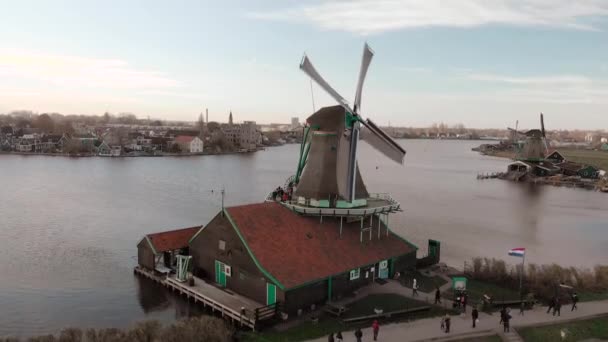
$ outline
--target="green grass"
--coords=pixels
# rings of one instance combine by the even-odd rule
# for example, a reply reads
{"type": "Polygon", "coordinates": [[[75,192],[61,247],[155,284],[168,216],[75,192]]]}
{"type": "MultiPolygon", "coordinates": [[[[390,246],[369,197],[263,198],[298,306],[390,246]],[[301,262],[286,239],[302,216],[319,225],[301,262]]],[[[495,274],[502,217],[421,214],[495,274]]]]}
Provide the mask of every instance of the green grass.
{"type": "Polygon", "coordinates": [[[527,342],[560,341],[577,341],[594,338],[599,339],[608,339],[608,316],[604,316],[604,317],[581,321],[540,327],[531,327],[518,329],[520,336],[527,342]],[[565,333],[565,338],[562,340],[561,333],[563,330],[565,333]]]}
{"type": "Polygon", "coordinates": [[[348,310],[344,313],[344,318],[349,318],[374,314],[374,309],[379,308],[386,312],[420,307],[430,305],[427,303],[415,300],[395,294],[373,294],[365,297],[347,306],[348,310]]]}
{"type": "Polygon", "coordinates": [[[406,286],[411,288],[413,283],[413,279],[416,278],[418,286],[419,291],[427,293],[434,293],[437,287],[440,287],[447,283],[445,279],[439,276],[434,276],[430,277],[419,272],[415,271],[416,272],[410,272],[403,274],[400,280],[406,286]]]}
{"type": "MultiPolygon", "coordinates": [[[[518,300],[520,296],[517,290],[501,287],[492,283],[469,279],[467,282],[467,292],[469,296],[468,304],[473,305],[482,302],[483,295],[486,294],[493,298],[494,301],[513,300],[518,300]]],[[[453,293],[451,289],[444,293],[444,297],[451,299],[453,299],[453,293]]]]}
{"type": "Polygon", "coordinates": [[[593,301],[604,300],[608,300],[608,291],[600,292],[589,292],[582,291],[578,292],[579,301],[582,302],[593,301]]]}
{"type": "MultiPolygon", "coordinates": [[[[343,335],[346,335],[344,331],[348,329],[356,329],[357,325],[351,325],[347,326],[337,319],[329,316],[321,316],[318,323],[314,324],[308,320],[297,326],[283,331],[266,331],[261,333],[255,332],[246,333],[243,337],[243,341],[258,342],[293,342],[309,340],[329,335],[329,333],[335,333],[342,330],[343,335]]],[[[350,332],[348,335],[352,335],[350,332]]]]}
{"type": "Polygon", "coordinates": [[[567,160],[571,161],[585,164],[592,165],[601,169],[608,170],[608,152],[604,151],[585,150],[579,149],[558,149],[564,156],[567,160]]]}
{"type": "MultiPolygon", "coordinates": [[[[592,165],[599,168],[604,170],[608,170],[608,151],[598,151],[592,150],[578,149],[556,148],[568,161],[576,162],[588,165],[592,165]]],[[[496,151],[494,152],[489,152],[488,155],[499,157],[514,159],[516,154],[512,151],[496,151]]]]}
{"type": "MultiPolygon", "coordinates": [[[[243,341],[260,342],[294,342],[301,341],[323,337],[341,330],[347,341],[352,337],[352,331],[359,327],[367,327],[371,324],[369,321],[353,324],[343,324],[339,319],[323,313],[319,318],[319,322],[315,324],[309,321],[283,331],[268,330],[261,333],[246,333],[243,337],[243,341]]],[[[348,318],[374,314],[374,308],[381,308],[385,312],[430,305],[424,302],[415,300],[395,294],[373,294],[365,297],[353,303],[346,305],[348,309],[344,315],[344,318],[348,318]]],[[[443,316],[447,311],[439,307],[432,306],[431,310],[400,317],[390,321],[396,321],[413,318],[417,319],[430,317],[443,316]]],[[[386,319],[382,319],[381,324],[388,322],[386,319]]],[[[451,309],[449,313],[454,313],[451,309]]]]}
{"type": "Polygon", "coordinates": [[[491,336],[487,336],[468,338],[450,340],[450,342],[502,342],[502,339],[497,335],[489,335],[491,336]]]}

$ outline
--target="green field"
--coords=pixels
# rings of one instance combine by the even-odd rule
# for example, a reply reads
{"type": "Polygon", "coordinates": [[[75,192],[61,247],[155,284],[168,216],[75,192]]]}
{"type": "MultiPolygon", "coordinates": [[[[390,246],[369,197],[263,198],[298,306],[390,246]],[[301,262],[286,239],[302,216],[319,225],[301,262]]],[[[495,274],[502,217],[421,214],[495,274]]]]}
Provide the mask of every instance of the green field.
{"type": "MultiPolygon", "coordinates": [[[[482,301],[483,295],[486,294],[493,298],[495,301],[512,300],[518,300],[520,296],[518,291],[498,286],[492,283],[469,279],[467,282],[467,292],[469,296],[468,304],[471,305],[480,304],[482,301]]],[[[443,293],[444,297],[451,299],[453,298],[453,293],[451,289],[443,293]]]]}
{"type": "Polygon", "coordinates": [[[489,336],[476,337],[465,339],[458,339],[450,340],[450,342],[502,342],[502,339],[497,335],[491,335],[489,336]]]}
{"type": "Polygon", "coordinates": [[[416,278],[418,286],[418,290],[422,292],[434,294],[436,288],[440,287],[447,283],[445,279],[439,276],[434,276],[430,277],[419,272],[415,271],[416,272],[409,272],[403,275],[399,281],[407,287],[411,288],[413,283],[413,279],[416,278]]]}
{"type": "MultiPolygon", "coordinates": [[[[566,148],[561,149],[560,148],[556,149],[569,161],[590,165],[597,167],[604,170],[608,170],[608,151],[602,151],[566,148]]],[[[495,151],[493,152],[489,152],[488,155],[499,157],[514,159],[516,154],[512,151],[495,151]]]]}
{"type": "Polygon", "coordinates": [[[579,341],[587,339],[608,339],[608,315],[604,317],[581,321],[540,327],[533,327],[517,329],[520,335],[526,342],[565,341],[579,341]]]}
{"type": "MultiPolygon", "coordinates": [[[[319,323],[313,323],[310,321],[306,321],[296,326],[283,331],[268,330],[261,333],[247,333],[242,340],[246,341],[259,342],[294,342],[317,338],[326,336],[330,333],[335,333],[341,330],[347,342],[353,335],[353,331],[358,327],[368,327],[372,324],[369,321],[355,324],[345,324],[335,317],[324,314],[319,317],[319,323]]],[[[351,304],[347,305],[348,309],[343,317],[347,318],[374,314],[374,308],[381,308],[385,312],[430,305],[427,303],[411,299],[395,294],[377,294],[367,296],[351,304]]],[[[439,307],[432,307],[429,311],[413,314],[414,316],[401,317],[396,320],[442,316],[446,311],[439,307]]],[[[386,319],[380,319],[381,324],[386,323],[386,319]]]]}
{"type": "Polygon", "coordinates": [[[608,170],[608,152],[606,151],[583,150],[579,149],[559,149],[560,153],[562,153],[567,160],[580,163],[594,166],[604,170],[608,170]]]}

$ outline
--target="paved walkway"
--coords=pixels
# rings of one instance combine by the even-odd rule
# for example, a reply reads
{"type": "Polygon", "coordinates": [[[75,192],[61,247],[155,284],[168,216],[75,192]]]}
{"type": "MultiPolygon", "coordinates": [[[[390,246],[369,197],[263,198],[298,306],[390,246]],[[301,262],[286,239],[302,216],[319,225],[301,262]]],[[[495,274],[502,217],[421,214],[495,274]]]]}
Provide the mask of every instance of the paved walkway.
{"type": "MultiPolygon", "coordinates": [[[[516,333],[503,334],[503,327],[499,324],[500,318],[498,313],[491,315],[480,312],[477,328],[472,328],[471,309],[467,308],[467,315],[452,316],[450,333],[446,334],[440,328],[440,317],[415,320],[411,322],[394,323],[381,326],[378,341],[385,342],[394,342],[434,340],[446,340],[455,335],[462,337],[467,337],[474,334],[500,334],[504,341],[522,341],[516,333]]],[[[524,316],[518,315],[519,310],[512,310],[511,327],[515,328],[552,322],[557,323],[574,319],[594,316],[601,314],[608,314],[608,301],[598,301],[594,302],[584,302],[578,304],[578,311],[570,312],[570,306],[564,304],[560,318],[546,313],[547,307],[537,306],[532,310],[526,311],[524,316]]],[[[420,300],[434,302],[434,295],[420,292],[420,297],[411,297],[412,290],[404,287],[395,281],[391,281],[384,285],[375,284],[362,289],[356,297],[359,298],[374,293],[395,293],[420,300]]],[[[363,332],[363,342],[373,341],[371,328],[365,328],[363,332]]],[[[352,331],[343,332],[345,342],[356,340],[352,331]]],[[[311,341],[318,342],[327,342],[327,336],[311,341]]],[[[442,299],[446,307],[451,306],[451,301],[442,299]]]]}

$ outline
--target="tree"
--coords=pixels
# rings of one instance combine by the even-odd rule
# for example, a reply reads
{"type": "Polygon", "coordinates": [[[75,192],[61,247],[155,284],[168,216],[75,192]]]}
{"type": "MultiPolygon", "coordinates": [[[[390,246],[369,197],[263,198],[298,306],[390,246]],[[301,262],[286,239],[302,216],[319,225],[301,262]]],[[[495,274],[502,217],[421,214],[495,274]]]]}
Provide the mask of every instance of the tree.
{"type": "Polygon", "coordinates": [[[207,124],[208,131],[212,133],[213,132],[220,130],[220,124],[217,122],[212,121],[207,124]]]}
{"type": "Polygon", "coordinates": [[[111,118],[110,114],[107,112],[105,112],[103,116],[103,122],[107,124],[107,122],[108,124],[111,118]]]}
{"type": "Polygon", "coordinates": [[[40,129],[44,132],[53,132],[55,127],[55,124],[52,118],[47,114],[42,114],[37,117],[34,123],[35,127],[40,129]]]}

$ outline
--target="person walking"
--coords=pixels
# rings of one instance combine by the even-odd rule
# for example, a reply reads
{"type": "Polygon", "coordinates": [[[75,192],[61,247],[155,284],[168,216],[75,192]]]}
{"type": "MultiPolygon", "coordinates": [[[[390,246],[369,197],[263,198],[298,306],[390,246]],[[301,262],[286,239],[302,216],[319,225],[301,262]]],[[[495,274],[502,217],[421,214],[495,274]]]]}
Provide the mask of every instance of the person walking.
{"type": "Polygon", "coordinates": [[[449,314],[446,313],[445,317],[444,318],[444,325],[445,333],[449,333],[450,329],[451,321],[449,314]]]}
{"type": "Polygon", "coordinates": [[[372,324],[373,336],[373,340],[376,341],[377,341],[377,337],[379,332],[380,326],[378,321],[377,320],[373,320],[375,321],[372,324]]]}
{"type": "Polygon", "coordinates": [[[460,301],[461,299],[461,305],[463,314],[464,313],[466,313],[466,301],[467,303],[466,295],[463,293],[461,296],[460,301]]]}
{"type": "Polygon", "coordinates": [[[507,306],[503,306],[503,309],[501,309],[500,314],[500,318],[499,325],[503,323],[507,314],[506,307],[507,306]]]}
{"type": "Polygon", "coordinates": [[[509,331],[510,333],[510,323],[511,315],[507,312],[506,311],[505,316],[503,319],[504,329],[503,331],[508,333],[509,331]]]}
{"type": "Polygon", "coordinates": [[[354,334],[356,338],[356,341],[358,342],[362,342],[362,336],[363,336],[362,332],[360,328],[357,328],[354,334]]]}
{"type": "Polygon", "coordinates": [[[578,296],[576,292],[574,292],[572,296],[572,306],[571,311],[578,310],[577,305],[579,298],[578,300],[578,296]]]}
{"type": "Polygon", "coordinates": [[[525,303],[526,302],[522,301],[521,300],[520,307],[519,315],[524,316],[525,307],[525,303]]]}
{"type": "Polygon", "coordinates": [[[439,287],[437,287],[435,293],[435,304],[441,304],[441,295],[439,287]]]}
{"type": "Polygon", "coordinates": [[[547,312],[546,311],[547,315],[555,306],[555,297],[552,297],[549,302],[547,312]]]}
{"type": "Polygon", "coordinates": [[[412,296],[418,296],[418,291],[417,293],[418,286],[416,278],[414,278],[413,281],[412,292],[413,290],[412,296]]]}
{"type": "Polygon", "coordinates": [[[334,334],[332,333],[330,333],[328,337],[328,342],[335,342],[334,338],[334,334]]]}
{"type": "Polygon", "coordinates": [[[340,331],[336,334],[335,338],[336,336],[336,342],[343,342],[343,337],[341,333],[341,331],[340,331]]]}
{"type": "Polygon", "coordinates": [[[476,306],[474,306],[472,312],[472,327],[475,328],[476,328],[476,324],[479,316],[478,310],[476,306]]]}
{"type": "Polygon", "coordinates": [[[561,302],[559,298],[557,298],[555,302],[555,306],[554,308],[553,315],[554,317],[557,312],[557,316],[561,316],[561,306],[562,306],[561,302]]]}

